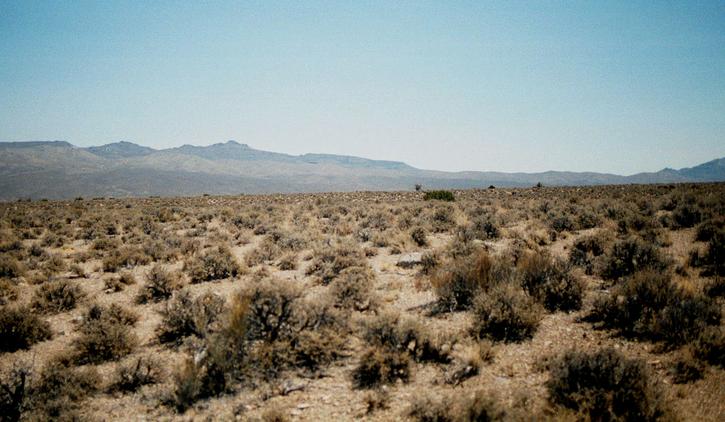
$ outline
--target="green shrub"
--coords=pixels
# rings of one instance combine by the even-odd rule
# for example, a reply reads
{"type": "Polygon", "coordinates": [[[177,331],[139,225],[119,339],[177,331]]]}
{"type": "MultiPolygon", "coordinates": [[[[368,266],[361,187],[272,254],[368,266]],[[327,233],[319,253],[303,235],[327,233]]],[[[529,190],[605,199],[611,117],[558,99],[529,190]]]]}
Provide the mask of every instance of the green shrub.
{"type": "Polygon", "coordinates": [[[455,201],[455,196],[451,191],[443,190],[435,190],[433,191],[426,191],[423,199],[427,201],[430,200],[455,201]]]}
{"type": "Polygon", "coordinates": [[[552,403],[578,412],[580,418],[587,420],[657,420],[666,417],[668,413],[662,392],[653,375],[644,362],[625,358],[621,353],[611,349],[607,349],[593,353],[571,351],[563,355],[551,370],[551,376],[546,385],[549,395],[549,399],[552,403]]]}
{"type": "Polygon", "coordinates": [[[473,309],[474,321],[472,331],[473,336],[480,339],[489,339],[497,341],[516,342],[532,338],[535,333],[544,312],[542,307],[521,288],[512,284],[501,284],[485,292],[479,293],[474,300],[473,309]]]}
{"type": "Polygon", "coordinates": [[[85,294],[78,284],[66,279],[47,282],[39,286],[34,295],[31,301],[31,308],[39,312],[57,313],[74,309],[80,300],[85,294]]]}
{"type": "Polygon", "coordinates": [[[0,352],[12,352],[23,349],[27,349],[34,344],[51,338],[52,335],[49,323],[43,320],[26,308],[22,308],[14,306],[4,306],[0,308],[0,352]]]}

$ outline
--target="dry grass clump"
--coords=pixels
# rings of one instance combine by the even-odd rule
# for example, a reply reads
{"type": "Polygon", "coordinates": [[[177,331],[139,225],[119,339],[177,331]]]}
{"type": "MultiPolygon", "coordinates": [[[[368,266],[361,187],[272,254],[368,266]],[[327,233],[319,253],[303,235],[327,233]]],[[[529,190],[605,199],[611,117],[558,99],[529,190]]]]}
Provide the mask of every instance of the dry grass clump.
{"type": "Polygon", "coordinates": [[[584,287],[581,280],[572,274],[570,269],[565,262],[542,253],[526,254],[519,262],[517,268],[522,287],[549,311],[561,310],[565,311],[581,309],[584,287]]]}
{"type": "Polygon", "coordinates": [[[194,298],[189,290],[181,290],[174,294],[173,298],[167,302],[165,308],[161,311],[162,321],[157,330],[159,339],[163,343],[177,343],[189,336],[195,336],[203,338],[214,329],[213,325],[218,321],[224,309],[224,299],[219,295],[209,292],[194,298]]]}
{"type": "Polygon", "coordinates": [[[719,307],[709,298],[703,295],[688,292],[675,285],[668,274],[648,271],[635,274],[613,288],[611,294],[598,300],[589,316],[591,320],[601,322],[604,327],[617,329],[622,335],[661,341],[670,346],[678,346],[693,341],[708,326],[719,324],[721,316],[719,307]]]}
{"type": "Polygon", "coordinates": [[[144,286],[140,289],[136,299],[137,303],[142,304],[150,302],[157,302],[169,299],[175,290],[179,289],[182,285],[181,274],[175,271],[169,271],[164,266],[157,264],[147,271],[146,276],[147,281],[144,286]]]}
{"type": "Polygon", "coordinates": [[[428,245],[427,235],[425,229],[421,227],[416,227],[410,231],[411,238],[415,243],[418,247],[423,247],[428,245]]]}
{"type": "Polygon", "coordinates": [[[661,388],[654,376],[643,361],[625,358],[621,353],[610,348],[593,353],[570,351],[563,355],[551,370],[551,378],[546,384],[552,404],[574,410],[578,415],[577,419],[594,420],[656,420],[665,419],[669,414],[661,388]]]}
{"type": "Polygon", "coordinates": [[[137,338],[131,329],[139,316],[117,305],[106,307],[95,305],[88,310],[79,329],[81,334],[74,344],[74,360],[82,364],[90,363],[96,364],[111,360],[116,360],[131,353],[137,345],[137,338]]]}
{"type": "Polygon", "coordinates": [[[721,326],[719,327],[709,327],[704,329],[692,345],[695,357],[714,366],[725,368],[725,328],[721,326]]]}
{"type": "Polygon", "coordinates": [[[27,349],[34,344],[51,338],[52,334],[49,323],[43,320],[26,308],[15,306],[2,306],[0,309],[0,352],[13,352],[17,350],[27,349]]]}
{"type": "Polygon", "coordinates": [[[725,276],[725,230],[721,229],[712,234],[708,242],[704,253],[701,257],[697,249],[690,257],[690,265],[703,268],[702,276],[710,276],[721,277],[725,276]]]}
{"type": "Polygon", "coordinates": [[[104,283],[104,287],[107,292],[119,292],[124,290],[127,286],[136,284],[136,280],[131,272],[124,272],[117,276],[112,276],[105,279],[104,283]]]}
{"type": "Polygon", "coordinates": [[[44,283],[38,287],[31,301],[30,305],[33,310],[52,314],[71,310],[75,308],[80,300],[85,297],[85,293],[77,283],[66,279],[51,281],[44,283]]]}
{"type": "Polygon", "coordinates": [[[225,246],[221,246],[212,251],[208,251],[199,256],[193,258],[184,263],[184,270],[189,276],[192,283],[197,283],[218,280],[235,277],[243,272],[243,269],[234,257],[229,249],[225,246]]]}
{"type": "Polygon", "coordinates": [[[454,353],[452,367],[447,373],[445,379],[445,383],[456,385],[469,378],[479,374],[480,369],[487,363],[491,362],[494,357],[493,347],[491,343],[487,341],[483,341],[467,345],[454,353]]]}
{"type": "Polygon", "coordinates": [[[320,283],[327,285],[345,269],[352,267],[366,267],[367,263],[364,255],[356,243],[348,241],[340,241],[333,245],[326,245],[315,250],[314,257],[305,274],[316,276],[320,283]]]}
{"type": "Polygon", "coordinates": [[[520,287],[514,284],[500,284],[485,292],[479,293],[474,300],[473,309],[474,322],[471,331],[474,337],[481,339],[488,339],[496,341],[515,342],[531,339],[535,333],[544,314],[544,309],[520,287]]]}
{"type": "Polygon", "coordinates": [[[7,279],[0,279],[0,306],[3,306],[17,299],[18,290],[15,284],[11,280],[7,279]]]}

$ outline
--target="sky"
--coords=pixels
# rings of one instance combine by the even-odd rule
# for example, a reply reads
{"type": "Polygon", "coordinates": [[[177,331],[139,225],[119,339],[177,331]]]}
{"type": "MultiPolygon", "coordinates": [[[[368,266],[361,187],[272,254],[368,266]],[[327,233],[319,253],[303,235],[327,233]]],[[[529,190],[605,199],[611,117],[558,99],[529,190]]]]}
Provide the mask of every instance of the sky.
{"type": "Polygon", "coordinates": [[[185,144],[204,145],[234,140],[259,149],[296,154],[311,152],[341,154],[400,161],[425,169],[534,172],[548,170],[593,171],[623,174],[693,166],[725,155],[725,2],[622,1],[529,1],[441,1],[217,2],[0,0],[0,140],[63,140],[82,147],[125,140],[160,149],[185,144]]]}

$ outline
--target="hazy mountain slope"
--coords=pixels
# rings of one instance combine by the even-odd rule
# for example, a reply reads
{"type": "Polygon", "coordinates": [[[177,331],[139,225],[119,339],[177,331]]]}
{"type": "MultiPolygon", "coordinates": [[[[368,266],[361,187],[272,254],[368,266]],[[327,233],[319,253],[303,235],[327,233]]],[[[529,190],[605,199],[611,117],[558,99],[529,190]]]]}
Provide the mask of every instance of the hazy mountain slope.
{"type": "Polygon", "coordinates": [[[280,192],[346,191],[355,190],[408,190],[418,182],[427,188],[469,188],[493,186],[530,186],[540,182],[546,185],[573,185],[725,181],[725,159],[718,159],[690,168],[680,170],[666,169],[653,173],[642,173],[629,176],[587,172],[581,173],[552,171],[540,173],[464,172],[446,172],[416,169],[405,163],[326,154],[306,154],[298,156],[258,150],[233,141],[202,147],[187,145],[176,148],[157,150],[127,142],[112,143],[98,147],[80,148],[65,142],[0,142],[0,200],[22,198],[69,198],[79,196],[117,196],[225,194],[280,192]]]}

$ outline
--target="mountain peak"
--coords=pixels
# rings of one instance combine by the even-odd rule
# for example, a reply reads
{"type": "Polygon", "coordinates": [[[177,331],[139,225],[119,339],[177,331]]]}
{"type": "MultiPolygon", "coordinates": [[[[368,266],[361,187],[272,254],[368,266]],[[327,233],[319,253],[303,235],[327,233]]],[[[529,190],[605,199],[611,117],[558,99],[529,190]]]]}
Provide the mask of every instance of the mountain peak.
{"type": "Polygon", "coordinates": [[[96,147],[91,147],[87,148],[88,151],[98,156],[109,159],[128,158],[148,155],[156,151],[154,149],[126,141],[120,141],[118,142],[111,143],[96,147]]]}

